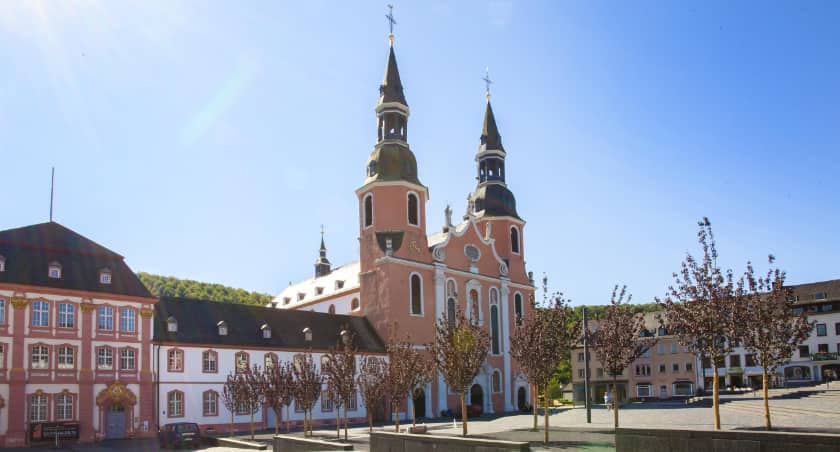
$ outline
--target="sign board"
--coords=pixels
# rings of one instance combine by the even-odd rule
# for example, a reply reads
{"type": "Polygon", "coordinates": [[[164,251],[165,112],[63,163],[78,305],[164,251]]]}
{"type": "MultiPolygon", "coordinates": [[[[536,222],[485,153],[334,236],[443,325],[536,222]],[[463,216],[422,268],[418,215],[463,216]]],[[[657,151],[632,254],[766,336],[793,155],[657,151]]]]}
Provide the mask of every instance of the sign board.
{"type": "Polygon", "coordinates": [[[75,439],[79,439],[79,422],[55,422],[53,423],[30,423],[30,440],[34,442],[41,441],[55,441],[57,436],[60,440],[75,439]]]}

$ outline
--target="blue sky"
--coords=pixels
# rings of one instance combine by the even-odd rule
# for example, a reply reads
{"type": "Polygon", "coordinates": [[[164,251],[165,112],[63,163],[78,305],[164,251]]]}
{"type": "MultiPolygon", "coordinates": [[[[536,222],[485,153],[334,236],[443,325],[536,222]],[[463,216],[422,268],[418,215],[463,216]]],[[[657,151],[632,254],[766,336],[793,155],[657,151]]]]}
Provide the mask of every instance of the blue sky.
{"type": "MultiPolygon", "coordinates": [[[[696,221],[706,214],[713,221],[723,264],[740,272],[748,259],[761,262],[773,252],[793,283],[838,278],[840,195],[836,182],[840,159],[840,5],[836,2],[466,2],[395,2],[397,56],[411,112],[409,140],[418,160],[420,179],[430,188],[429,233],[439,229],[447,202],[460,217],[475,177],[474,160],[484,107],[484,67],[490,67],[494,109],[508,155],[508,181],[525,220],[526,263],[537,276],[548,273],[552,290],[563,290],[575,303],[606,304],[613,284],[627,284],[638,302],[663,294],[686,251],[696,252],[696,221]]],[[[135,270],[215,282],[271,293],[312,274],[321,223],[326,226],[330,260],[337,265],[357,259],[357,206],[354,194],[375,139],[374,107],[388,49],[384,2],[247,2],[137,1],[84,1],[0,2],[0,160],[3,194],[0,198],[0,229],[47,221],[50,166],[57,167],[56,220],[125,255],[135,270]]]]}

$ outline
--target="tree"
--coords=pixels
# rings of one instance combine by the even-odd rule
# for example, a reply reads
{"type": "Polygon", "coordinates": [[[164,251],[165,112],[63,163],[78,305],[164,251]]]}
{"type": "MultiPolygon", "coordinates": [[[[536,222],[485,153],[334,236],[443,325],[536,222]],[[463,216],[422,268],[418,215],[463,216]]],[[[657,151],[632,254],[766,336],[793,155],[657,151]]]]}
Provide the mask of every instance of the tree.
{"type": "Polygon", "coordinates": [[[606,373],[613,378],[614,428],[619,427],[617,379],[631,363],[641,356],[648,349],[653,346],[655,339],[651,337],[644,337],[646,330],[643,315],[634,313],[628,305],[632,299],[632,295],[627,295],[626,303],[623,303],[626,292],[626,286],[622,287],[619,293],[617,284],[612,291],[611,302],[605,311],[603,317],[597,323],[597,330],[591,334],[595,355],[606,373]]]}
{"type": "Polygon", "coordinates": [[[311,436],[312,432],[311,412],[314,405],[320,395],[323,384],[323,376],[319,373],[312,356],[311,351],[306,353],[296,355],[294,359],[293,370],[295,385],[294,397],[298,405],[304,412],[304,436],[311,436]],[[307,414],[309,414],[309,422],[307,422],[307,414]]]}
{"type": "MultiPolygon", "coordinates": [[[[409,391],[413,399],[417,398],[418,394],[427,383],[431,380],[433,367],[429,362],[427,355],[415,351],[415,358],[409,362],[408,376],[409,380],[409,391]]],[[[416,426],[416,412],[417,408],[416,404],[412,402],[412,426],[416,426]]]]}
{"type": "Polygon", "coordinates": [[[770,267],[764,277],[756,277],[752,264],[748,263],[746,271],[739,284],[744,291],[744,299],[746,310],[743,340],[744,348],[755,355],[756,361],[762,368],[763,394],[766,430],[772,430],[769,406],[768,383],[769,373],[788,361],[800,343],[807,339],[814,327],[814,323],[809,322],[804,311],[798,314],[794,312],[794,299],[791,288],[785,286],[786,273],[778,268],[773,268],[775,259],[771,254],[768,258],[770,267]]]}
{"type": "Polygon", "coordinates": [[[525,316],[510,337],[510,356],[517,361],[537,393],[539,389],[543,389],[544,411],[544,441],[547,445],[549,439],[549,408],[548,385],[555,371],[574,343],[580,338],[580,324],[573,321],[573,312],[561,293],[555,293],[548,307],[537,306],[525,316]]]}
{"type": "Polygon", "coordinates": [[[235,374],[231,371],[228,375],[223,386],[221,396],[223,404],[230,414],[230,431],[229,429],[230,436],[234,436],[234,416],[240,400],[240,391],[238,386],[239,382],[235,374]]]}
{"type": "Polygon", "coordinates": [[[676,337],[680,344],[695,353],[707,357],[713,365],[713,410],[715,431],[720,429],[718,363],[723,361],[727,353],[731,352],[741,338],[745,311],[734,283],[732,270],[722,270],[717,264],[718,253],[710,222],[707,217],[698,223],[698,239],[703,255],[699,261],[688,252],[679,273],[674,273],[675,284],[669,287],[664,300],[656,299],[662,310],[660,321],[663,327],[676,337]]]}
{"type": "Polygon", "coordinates": [[[437,371],[441,374],[449,387],[461,393],[462,435],[466,437],[468,430],[468,416],[466,402],[466,394],[484,362],[489,352],[490,342],[488,331],[471,320],[467,320],[460,309],[456,307],[455,314],[455,321],[452,323],[445,312],[438,320],[435,326],[435,339],[428,346],[437,371]]]}
{"type": "Polygon", "coordinates": [[[341,341],[336,347],[329,350],[323,371],[326,377],[328,391],[334,400],[337,417],[337,433],[340,438],[339,407],[344,406],[344,418],[345,442],[348,438],[348,407],[350,399],[355,396],[356,386],[356,348],[354,344],[354,335],[347,330],[342,330],[341,341]]]}
{"type": "Polygon", "coordinates": [[[250,427],[251,439],[254,440],[254,415],[262,405],[264,400],[264,385],[263,374],[260,366],[255,364],[252,368],[246,368],[236,376],[239,381],[238,386],[241,398],[240,402],[250,415],[250,427]]]}
{"type": "Polygon", "coordinates": [[[357,383],[362,400],[366,408],[369,424],[369,432],[372,432],[373,410],[377,407],[381,406],[385,396],[385,382],[387,378],[387,365],[383,359],[379,357],[370,355],[362,356],[360,363],[359,374],[357,378],[357,383]]]}
{"type": "Polygon", "coordinates": [[[399,432],[399,415],[401,407],[403,403],[412,389],[414,378],[412,374],[414,368],[413,361],[417,360],[419,356],[418,352],[407,335],[403,340],[397,339],[395,334],[396,326],[394,326],[392,333],[387,345],[386,350],[388,357],[386,375],[386,392],[391,402],[391,410],[395,418],[395,431],[399,432]]]}
{"type": "MultiPolygon", "coordinates": [[[[275,414],[275,434],[279,434],[280,419],[282,419],[282,411],[284,406],[288,407],[291,402],[294,383],[291,366],[287,363],[281,363],[279,362],[265,368],[263,378],[264,383],[263,390],[264,403],[272,409],[275,414]]],[[[287,411],[287,431],[289,430],[288,409],[287,411]]]]}

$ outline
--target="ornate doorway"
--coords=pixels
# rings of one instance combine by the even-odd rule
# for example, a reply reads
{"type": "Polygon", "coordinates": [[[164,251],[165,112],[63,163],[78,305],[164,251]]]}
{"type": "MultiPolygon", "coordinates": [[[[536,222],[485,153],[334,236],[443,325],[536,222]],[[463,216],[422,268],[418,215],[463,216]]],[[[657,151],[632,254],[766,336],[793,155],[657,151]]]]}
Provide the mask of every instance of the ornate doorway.
{"type": "Polygon", "coordinates": [[[126,415],[124,406],[120,403],[116,403],[109,406],[106,415],[106,424],[105,435],[106,439],[123,439],[126,435],[126,415]]]}
{"type": "Polygon", "coordinates": [[[135,394],[121,382],[114,382],[100,392],[96,398],[96,403],[99,408],[100,432],[104,432],[105,438],[110,439],[119,439],[128,437],[133,421],[133,413],[137,400],[135,394]]]}

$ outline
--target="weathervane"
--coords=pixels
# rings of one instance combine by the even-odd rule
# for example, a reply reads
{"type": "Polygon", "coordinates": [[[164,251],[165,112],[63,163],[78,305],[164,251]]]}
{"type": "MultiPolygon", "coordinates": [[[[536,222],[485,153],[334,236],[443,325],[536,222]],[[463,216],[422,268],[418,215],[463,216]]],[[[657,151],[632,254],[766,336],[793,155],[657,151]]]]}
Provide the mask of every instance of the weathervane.
{"type": "Polygon", "coordinates": [[[389,27],[390,31],[389,36],[389,43],[393,46],[394,37],[393,30],[393,26],[397,23],[394,18],[393,13],[393,7],[392,3],[387,5],[389,12],[385,16],[389,23],[389,27]]]}
{"type": "Polygon", "coordinates": [[[486,73],[484,78],[481,79],[485,82],[486,88],[486,97],[489,103],[489,101],[491,96],[490,91],[490,86],[493,82],[489,77],[489,67],[486,67],[485,70],[486,73]]]}

